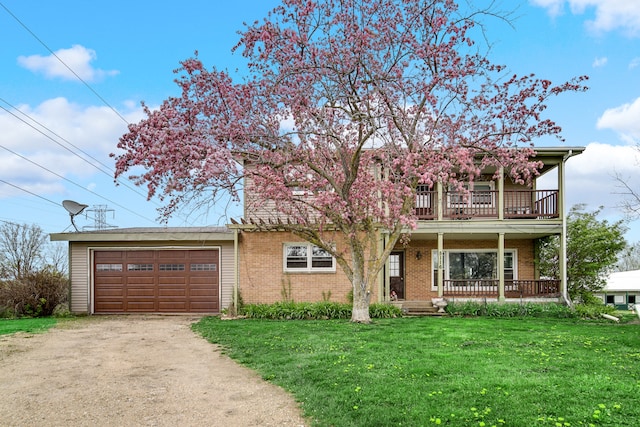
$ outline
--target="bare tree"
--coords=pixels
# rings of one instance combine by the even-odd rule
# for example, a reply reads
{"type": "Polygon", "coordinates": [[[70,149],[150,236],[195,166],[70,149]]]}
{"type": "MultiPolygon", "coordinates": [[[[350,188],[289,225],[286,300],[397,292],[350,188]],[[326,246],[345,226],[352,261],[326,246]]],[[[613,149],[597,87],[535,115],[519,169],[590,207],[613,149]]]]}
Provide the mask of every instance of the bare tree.
{"type": "Polygon", "coordinates": [[[34,272],[42,265],[43,257],[43,251],[47,242],[47,236],[39,226],[34,224],[30,225],[5,222],[0,227],[0,272],[3,279],[21,279],[30,273],[34,272]]]}
{"type": "Polygon", "coordinates": [[[52,271],[66,277],[68,273],[68,252],[67,245],[62,242],[49,242],[46,246],[43,257],[43,261],[46,267],[52,271]]]}
{"type": "Polygon", "coordinates": [[[617,193],[623,196],[623,198],[619,206],[626,214],[633,218],[640,217],[640,188],[635,188],[630,184],[631,180],[630,177],[624,176],[619,173],[615,173],[614,178],[617,183],[617,187],[621,190],[617,193]]]}
{"type": "Polygon", "coordinates": [[[636,270],[640,269],[640,241],[634,244],[629,246],[620,254],[616,268],[617,271],[627,271],[636,270]]]}

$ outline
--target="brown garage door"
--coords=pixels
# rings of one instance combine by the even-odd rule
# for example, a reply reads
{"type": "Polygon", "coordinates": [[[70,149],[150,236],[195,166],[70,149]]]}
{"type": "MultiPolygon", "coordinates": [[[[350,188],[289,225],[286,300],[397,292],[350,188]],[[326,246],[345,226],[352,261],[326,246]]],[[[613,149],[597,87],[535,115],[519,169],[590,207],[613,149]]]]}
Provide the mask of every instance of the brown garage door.
{"type": "Polygon", "coordinates": [[[148,312],[164,312],[169,313],[182,312],[215,313],[219,312],[219,250],[148,250],[114,251],[94,251],[94,309],[95,313],[148,312]]]}

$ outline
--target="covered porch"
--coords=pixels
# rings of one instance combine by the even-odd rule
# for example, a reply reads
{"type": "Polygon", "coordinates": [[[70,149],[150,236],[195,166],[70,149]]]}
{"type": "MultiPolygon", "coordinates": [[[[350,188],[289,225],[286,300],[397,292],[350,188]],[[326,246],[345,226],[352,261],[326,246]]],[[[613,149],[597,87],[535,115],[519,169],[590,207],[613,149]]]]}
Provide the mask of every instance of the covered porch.
{"type": "Polygon", "coordinates": [[[518,225],[514,227],[504,221],[465,222],[463,227],[459,221],[446,221],[420,224],[412,235],[410,243],[405,246],[398,245],[390,255],[388,268],[381,292],[384,301],[429,301],[434,298],[459,299],[486,299],[498,301],[519,300],[558,300],[564,298],[564,286],[561,279],[541,277],[537,268],[536,253],[537,240],[552,235],[562,235],[562,220],[548,220],[530,219],[518,221],[518,225]]]}

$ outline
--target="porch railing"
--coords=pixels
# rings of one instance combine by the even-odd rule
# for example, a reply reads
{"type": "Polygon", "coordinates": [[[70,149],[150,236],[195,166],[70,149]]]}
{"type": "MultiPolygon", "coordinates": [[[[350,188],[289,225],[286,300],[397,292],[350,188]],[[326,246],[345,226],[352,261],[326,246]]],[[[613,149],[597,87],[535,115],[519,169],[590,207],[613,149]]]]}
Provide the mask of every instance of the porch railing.
{"type": "MultiPolygon", "coordinates": [[[[505,190],[504,195],[504,219],[546,219],[559,217],[558,206],[558,190],[505,190]]],[[[468,193],[443,192],[443,206],[442,210],[444,219],[498,218],[498,191],[493,190],[489,191],[472,191],[468,193]]],[[[432,220],[438,218],[438,202],[437,191],[429,190],[419,190],[416,194],[415,212],[419,220],[432,220]]]]}
{"type": "MultiPolygon", "coordinates": [[[[467,279],[463,280],[444,280],[443,287],[443,297],[499,297],[499,281],[494,279],[486,279],[476,280],[467,279]]],[[[560,296],[560,281],[552,279],[541,279],[539,280],[505,280],[505,297],[509,298],[532,297],[556,297],[560,296]]]]}

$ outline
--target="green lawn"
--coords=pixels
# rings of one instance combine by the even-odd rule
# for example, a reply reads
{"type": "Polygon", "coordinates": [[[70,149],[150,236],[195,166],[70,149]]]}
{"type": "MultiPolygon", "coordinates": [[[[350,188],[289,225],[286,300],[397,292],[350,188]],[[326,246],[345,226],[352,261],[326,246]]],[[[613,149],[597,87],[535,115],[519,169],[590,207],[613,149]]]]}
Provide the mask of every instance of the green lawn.
{"type": "Polygon", "coordinates": [[[43,332],[56,325],[58,319],[52,318],[23,318],[21,319],[0,319],[0,335],[13,334],[11,333],[21,332],[36,333],[43,332]]]}
{"type": "Polygon", "coordinates": [[[206,318],[194,325],[194,329],[211,341],[222,345],[229,356],[259,372],[264,378],[290,391],[301,404],[303,411],[316,426],[415,426],[436,425],[461,426],[637,426],[640,415],[640,325],[549,319],[439,318],[409,318],[377,320],[371,325],[352,324],[346,321],[307,321],[221,320],[217,318],[206,318]]]}

